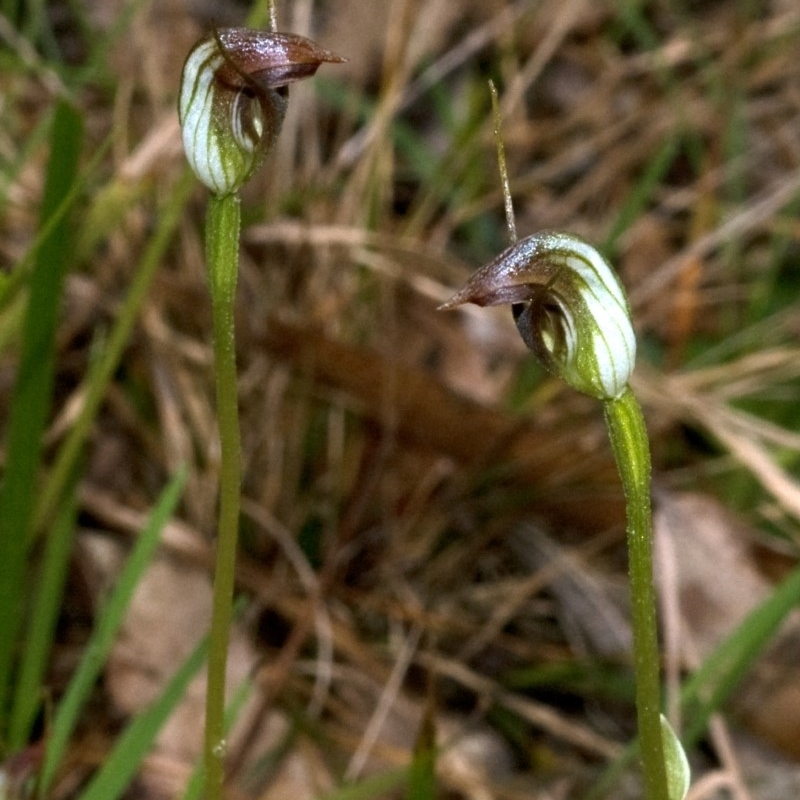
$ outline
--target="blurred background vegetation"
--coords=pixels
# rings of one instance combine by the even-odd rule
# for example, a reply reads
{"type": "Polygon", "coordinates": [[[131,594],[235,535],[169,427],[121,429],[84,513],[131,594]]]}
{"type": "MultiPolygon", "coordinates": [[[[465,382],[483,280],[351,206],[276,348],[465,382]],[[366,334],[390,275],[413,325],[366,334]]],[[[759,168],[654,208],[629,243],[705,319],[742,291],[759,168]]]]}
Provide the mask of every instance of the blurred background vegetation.
{"type": "MultiPolygon", "coordinates": [[[[793,612],[800,531],[800,306],[800,7],[792,0],[481,0],[288,0],[278,3],[279,29],[305,34],[350,60],[292,88],[285,128],[267,164],[246,187],[237,325],[245,478],[238,583],[243,600],[230,668],[237,712],[229,746],[232,798],[381,797],[511,798],[636,797],[636,771],[623,756],[635,731],[627,617],[624,509],[598,406],[542,373],[525,351],[505,310],[436,312],[471,272],[507,245],[487,80],[498,85],[519,236],[547,228],[575,231],[596,243],[618,269],[629,291],[641,350],[635,382],[651,431],[668,709],[686,735],[700,797],[786,798],[800,788],[800,633],[793,612]],[[419,788],[415,770],[435,740],[436,787],[419,788]],[[680,683],[699,673],[692,700],[681,702],[680,683]]],[[[48,797],[188,797],[202,729],[201,652],[193,650],[207,629],[217,479],[209,311],[203,264],[204,189],[186,172],[174,109],[182,60],[213,23],[267,25],[264,4],[167,0],[0,0],[0,419],[3,423],[0,533],[0,797],[22,798],[45,772],[48,797]]]]}

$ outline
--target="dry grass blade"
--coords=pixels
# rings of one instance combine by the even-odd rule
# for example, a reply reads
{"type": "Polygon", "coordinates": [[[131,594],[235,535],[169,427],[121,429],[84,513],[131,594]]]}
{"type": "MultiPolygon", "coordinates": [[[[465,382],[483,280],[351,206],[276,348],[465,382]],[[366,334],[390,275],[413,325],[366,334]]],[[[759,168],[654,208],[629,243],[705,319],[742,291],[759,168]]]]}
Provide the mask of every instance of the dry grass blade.
{"type": "Polygon", "coordinates": [[[796,434],[737,410],[712,394],[697,391],[689,388],[688,382],[678,376],[674,378],[657,379],[652,383],[642,382],[644,393],[655,404],[667,409],[671,415],[678,411],[683,418],[694,420],[712,434],[761,484],[767,493],[795,518],[800,520],[800,483],[782,467],[769,446],[797,449],[799,442],[796,434]]]}

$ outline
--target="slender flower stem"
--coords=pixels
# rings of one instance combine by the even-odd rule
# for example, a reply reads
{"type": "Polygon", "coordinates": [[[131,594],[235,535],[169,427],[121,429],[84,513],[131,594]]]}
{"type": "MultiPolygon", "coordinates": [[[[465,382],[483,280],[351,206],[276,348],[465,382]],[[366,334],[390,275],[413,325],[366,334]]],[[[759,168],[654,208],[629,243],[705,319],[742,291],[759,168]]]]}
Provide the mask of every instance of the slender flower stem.
{"type": "Polygon", "coordinates": [[[224,780],[225,736],[224,722],[226,665],[231,621],[240,502],[241,470],[241,451],[238,408],[234,318],[234,306],[238,267],[238,240],[240,224],[240,208],[238,195],[212,196],[208,209],[206,239],[208,277],[212,300],[217,409],[220,443],[220,502],[207,679],[205,742],[206,800],[221,800],[224,780]]]}
{"type": "Polygon", "coordinates": [[[641,409],[632,391],[627,386],[618,398],[604,401],[605,416],[612,447],[626,497],[629,567],[638,724],[646,800],[669,800],[663,749],[660,716],[661,697],[659,668],[660,664],[655,611],[656,606],[652,564],[652,521],[650,503],[650,478],[651,468],[648,438],[641,409]]]}
{"type": "Polygon", "coordinates": [[[345,60],[303,37],[275,31],[274,3],[268,0],[271,30],[266,32],[242,28],[216,28],[191,49],[182,71],[178,108],[186,157],[195,174],[213,194],[207,213],[206,258],[212,302],[217,411],[220,442],[220,497],[207,682],[204,759],[207,800],[222,800],[225,757],[225,690],[228,642],[232,613],[241,485],[241,449],[238,410],[234,312],[238,265],[238,241],[240,225],[240,207],[237,192],[262,162],[278,135],[287,108],[287,85],[313,75],[323,62],[337,63],[345,60]]]}

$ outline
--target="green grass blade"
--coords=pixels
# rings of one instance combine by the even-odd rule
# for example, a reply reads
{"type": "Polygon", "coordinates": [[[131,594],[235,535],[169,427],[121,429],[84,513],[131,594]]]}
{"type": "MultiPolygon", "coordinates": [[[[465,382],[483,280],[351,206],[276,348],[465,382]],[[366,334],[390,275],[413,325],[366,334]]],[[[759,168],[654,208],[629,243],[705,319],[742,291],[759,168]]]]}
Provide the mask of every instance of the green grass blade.
{"type": "Polygon", "coordinates": [[[204,787],[204,774],[202,762],[199,762],[195,767],[185,788],[184,793],[180,796],[180,800],[201,800],[204,787]]]}
{"type": "Polygon", "coordinates": [[[161,531],[177,504],[186,480],[186,471],[182,470],[171,482],[162,494],[145,528],[139,537],[115,585],[114,590],[102,608],[80,663],[56,712],[48,741],[41,782],[41,792],[45,796],[59,764],[80,713],[101,671],[119,629],[123,621],[128,604],[144,571],[147,567],[157,547],[161,531]]]}
{"type": "Polygon", "coordinates": [[[43,696],[42,685],[47,670],[65,586],[74,535],[77,501],[73,486],[68,502],[64,504],[55,523],[46,540],[39,578],[35,583],[37,590],[18,671],[14,683],[13,702],[8,735],[8,745],[11,752],[22,749],[28,741],[33,723],[41,705],[43,696]]]}
{"type": "Polygon", "coordinates": [[[796,568],[775,590],[770,597],[748,615],[730,636],[723,642],[686,683],[682,692],[682,702],[692,713],[692,721],[683,739],[688,743],[694,742],[706,728],[710,716],[721,707],[759,656],[789,613],[800,604],[800,568],[796,568]]]}
{"type": "Polygon", "coordinates": [[[137,715],[117,741],[113,749],[104,762],[103,766],[80,796],[80,800],[115,800],[128,789],[131,779],[138,770],[142,761],[152,747],[159,732],[176,706],[184,698],[188,685],[205,661],[208,641],[204,639],[191,654],[172,678],[159,697],[147,710],[137,715]]]}
{"type": "MultiPolygon", "coordinates": [[[[34,489],[39,468],[42,435],[51,401],[55,354],[55,334],[63,280],[70,261],[71,224],[63,216],[39,248],[30,281],[30,293],[27,312],[24,322],[22,352],[7,424],[6,469],[0,489],[0,562],[3,566],[3,579],[0,583],[0,708],[6,707],[13,666],[13,655],[24,610],[22,600],[24,592],[30,523],[37,497],[34,489]]],[[[65,103],[59,103],[55,113],[51,138],[51,150],[40,217],[42,227],[58,208],[75,184],[82,138],[82,119],[78,112],[65,103]]]]}
{"type": "Polygon", "coordinates": [[[436,762],[436,752],[435,729],[430,709],[427,709],[423,718],[417,738],[409,771],[406,792],[407,800],[435,800],[437,795],[435,770],[436,762]]]}
{"type": "Polygon", "coordinates": [[[651,198],[672,164],[678,151],[679,139],[678,135],[672,135],[662,146],[648,164],[644,172],[636,185],[627,197],[608,236],[601,249],[605,254],[614,252],[619,237],[629,228],[631,224],[643,215],[651,198]]]}
{"type": "Polygon", "coordinates": [[[322,796],[319,800],[372,800],[396,789],[408,780],[409,774],[409,766],[389,770],[367,777],[360,781],[340,787],[322,796]]]}
{"type": "Polygon", "coordinates": [[[109,136],[95,151],[76,180],[38,231],[37,236],[25,254],[14,266],[13,272],[0,283],[0,309],[8,305],[24,285],[32,268],[40,256],[40,250],[60,226],[64,224],[64,219],[72,210],[77,199],[98,172],[111,143],[109,136]]]}
{"type": "Polygon", "coordinates": [[[196,182],[187,168],[181,181],[172,189],[168,203],[159,215],[159,224],[143,256],[132,285],[111,332],[107,347],[87,386],[86,396],[79,415],[59,452],[50,475],[39,500],[33,526],[35,532],[43,527],[54,512],[63,494],[71,472],[79,456],[107,387],[119,363],[138,316],[139,311],[166,250],[170,243],[191,190],[196,187],[196,182]]]}
{"type": "Polygon", "coordinates": [[[0,208],[4,207],[8,201],[9,190],[19,176],[25,166],[30,163],[32,157],[44,144],[48,133],[51,129],[53,121],[52,114],[48,114],[36,123],[35,127],[26,138],[15,158],[11,161],[3,161],[0,170],[0,208]]]}

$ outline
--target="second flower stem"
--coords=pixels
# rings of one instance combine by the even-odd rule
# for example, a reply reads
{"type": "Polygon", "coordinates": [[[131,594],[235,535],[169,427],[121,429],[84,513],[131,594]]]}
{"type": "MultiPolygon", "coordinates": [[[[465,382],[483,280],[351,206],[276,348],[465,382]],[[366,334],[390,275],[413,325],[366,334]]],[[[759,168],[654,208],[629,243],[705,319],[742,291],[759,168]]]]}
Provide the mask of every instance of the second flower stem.
{"type": "Polygon", "coordinates": [[[213,343],[218,427],[220,440],[220,493],[207,682],[204,756],[207,800],[221,800],[224,780],[225,740],[225,689],[228,646],[231,623],[240,504],[241,474],[241,450],[238,407],[234,312],[238,264],[238,242],[240,223],[240,208],[238,195],[213,196],[208,207],[206,234],[206,259],[213,314],[213,343]]]}
{"type": "Polygon", "coordinates": [[[604,402],[606,421],[613,450],[625,493],[627,514],[627,532],[636,690],[637,715],[646,800],[669,800],[660,719],[661,700],[660,679],[660,660],[656,622],[656,602],[652,562],[652,520],[650,498],[650,480],[651,468],[648,438],[641,409],[630,388],[626,387],[620,397],[604,402]]]}

